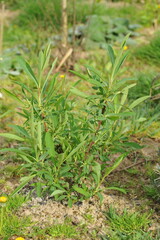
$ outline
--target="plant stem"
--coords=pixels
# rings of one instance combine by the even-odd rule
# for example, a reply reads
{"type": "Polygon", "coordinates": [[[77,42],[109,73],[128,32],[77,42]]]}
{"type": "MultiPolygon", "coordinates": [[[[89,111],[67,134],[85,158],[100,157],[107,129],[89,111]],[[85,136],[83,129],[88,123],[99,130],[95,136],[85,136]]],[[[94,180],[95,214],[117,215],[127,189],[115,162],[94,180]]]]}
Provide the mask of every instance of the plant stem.
{"type": "MultiPolygon", "coordinates": [[[[40,152],[42,152],[42,125],[41,118],[38,122],[38,139],[40,152]]],[[[42,105],[41,96],[41,91],[39,86],[38,91],[38,99],[39,111],[41,111],[41,103],[42,105]]]]}
{"type": "Polygon", "coordinates": [[[0,236],[2,233],[3,221],[4,211],[2,206],[1,208],[0,221],[0,236]]]}

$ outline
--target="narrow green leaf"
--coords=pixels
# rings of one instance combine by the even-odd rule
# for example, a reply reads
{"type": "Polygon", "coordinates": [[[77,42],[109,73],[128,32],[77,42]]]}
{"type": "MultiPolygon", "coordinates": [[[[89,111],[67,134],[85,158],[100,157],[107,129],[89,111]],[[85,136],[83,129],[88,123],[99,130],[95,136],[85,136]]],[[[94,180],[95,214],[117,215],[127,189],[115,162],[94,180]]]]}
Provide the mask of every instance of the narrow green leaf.
{"type": "Polygon", "coordinates": [[[124,143],[123,144],[123,145],[131,147],[137,149],[142,149],[143,147],[144,146],[140,146],[138,143],[134,142],[126,142],[124,143]]]}
{"type": "Polygon", "coordinates": [[[14,152],[20,154],[26,154],[22,151],[17,149],[11,148],[2,148],[4,149],[0,149],[0,152],[3,152],[1,153],[6,152],[14,152]]]}
{"type": "Polygon", "coordinates": [[[57,57],[54,62],[53,61],[52,66],[49,72],[48,73],[43,85],[42,88],[41,92],[44,93],[45,88],[48,81],[49,77],[50,76],[57,61],[57,57]]]}
{"type": "Polygon", "coordinates": [[[94,79],[88,79],[88,82],[98,87],[105,87],[103,86],[105,85],[100,82],[94,79]]]}
{"type": "Polygon", "coordinates": [[[51,157],[54,157],[55,155],[55,149],[53,140],[51,135],[50,132],[46,132],[45,137],[45,141],[47,149],[48,152],[51,157]]]}
{"type": "Polygon", "coordinates": [[[22,104],[24,104],[24,102],[19,99],[16,95],[7,90],[3,88],[3,91],[9,96],[13,99],[21,103],[22,104]]]}
{"type": "Polygon", "coordinates": [[[124,153],[125,154],[120,155],[115,161],[113,165],[111,167],[107,167],[107,168],[104,175],[103,179],[106,177],[119,166],[119,165],[128,154],[124,153]]]}
{"type": "Polygon", "coordinates": [[[98,196],[100,200],[100,204],[102,204],[104,198],[102,194],[99,192],[97,192],[97,196],[98,196]]]}
{"type": "Polygon", "coordinates": [[[85,190],[82,188],[78,187],[78,185],[74,185],[73,188],[75,191],[83,195],[88,198],[90,197],[90,193],[85,190]]]}
{"type": "Polygon", "coordinates": [[[32,175],[24,178],[26,179],[12,192],[10,196],[12,196],[12,197],[16,194],[23,188],[28,184],[28,182],[32,180],[35,176],[36,175],[32,175]]]}
{"type": "Polygon", "coordinates": [[[124,53],[117,63],[114,70],[114,76],[119,72],[119,68],[120,69],[128,54],[128,52],[124,53]]]}
{"type": "Polygon", "coordinates": [[[22,127],[17,125],[12,125],[12,124],[8,126],[12,127],[16,132],[17,130],[17,133],[19,133],[28,138],[30,138],[29,134],[28,133],[25,129],[25,128],[22,127]]]}
{"type": "Polygon", "coordinates": [[[88,77],[77,72],[72,70],[70,70],[70,72],[77,76],[86,81],[88,81],[88,77]]]}
{"type": "Polygon", "coordinates": [[[55,190],[50,196],[50,197],[55,196],[61,194],[65,192],[65,190],[55,190]]]}
{"type": "Polygon", "coordinates": [[[129,107],[131,109],[132,109],[138,105],[142,102],[151,97],[149,96],[143,96],[145,97],[141,97],[136,100],[132,103],[131,104],[129,107]]]}
{"type": "Polygon", "coordinates": [[[0,136],[12,139],[20,141],[25,141],[25,139],[13,134],[7,133],[0,133],[0,136]]]}
{"type": "Polygon", "coordinates": [[[63,177],[64,175],[67,176],[65,174],[71,170],[71,167],[69,166],[64,166],[66,167],[62,167],[60,172],[60,176],[63,177]]]}
{"type": "Polygon", "coordinates": [[[27,87],[27,85],[26,85],[23,83],[22,83],[15,81],[16,84],[22,87],[22,89],[24,89],[28,91],[28,92],[32,94],[33,93],[32,90],[27,87]]]}
{"type": "Polygon", "coordinates": [[[11,112],[14,112],[12,110],[8,110],[8,111],[0,115],[0,119],[4,117],[11,112]]]}
{"type": "Polygon", "coordinates": [[[107,187],[106,189],[110,190],[114,190],[119,191],[125,194],[128,192],[125,190],[125,189],[117,187],[107,187]]]}
{"type": "Polygon", "coordinates": [[[68,206],[71,208],[73,205],[73,201],[70,197],[68,200],[68,206]]]}
{"type": "Polygon", "coordinates": [[[36,192],[38,197],[41,197],[42,193],[42,183],[41,182],[37,182],[36,185],[36,192]]]}
{"type": "Polygon", "coordinates": [[[107,48],[108,52],[112,65],[113,66],[115,62],[115,57],[113,49],[111,45],[108,45],[107,48]]]}
{"type": "MultiPolygon", "coordinates": [[[[28,159],[32,159],[32,161],[35,161],[35,158],[32,156],[26,153],[25,152],[18,149],[10,148],[2,148],[4,149],[0,149],[0,152],[3,153],[7,152],[11,152],[15,153],[19,155],[24,159],[22,156],[26,156],[28,159]]],[[[26,161],[26,158],[25,159],[26,161]]]]}
{"type": "Polygon", "coordinates": [[[125,37],[122,42],[121,46],[122,50],[123,48],[126,44],[127,41],[131,34],[132,33],[128,33],[125,37]]]}
{"type": "Polygon", "coordinates": [[[25,72],[30,78],[30,79],[34,80],[33,81],[36,85],[38,88],[38,82],[30,66],[22,57],[18,57],[18,61],[20,65],[25,72]]]}
{"type": "Polygon", "coordinates": [[[65,159],[66,160],[67,160],[73,156],[86,142],[86,140],[83,141],[75,148],[71,151],[65,159]]]}
{"type": "Polygon", "coordinates": [[[123,87],[124,85],[128,85],[129,84],[130,86],[130,82],[133,83],[137,84],[134,82],[137,81],[137,78],[124,78],[122,79],[115,84],[114,89],[114,90],[118,90],[118,89],[123,87]]]}
{"type": "Polygon", "coordinates": [[[74,94],[83,98],[87,98],[86,99],[90,97],[91,96],[89,96],[77,89],[73,87],[72,87],[70,91],[71,92],[74,94]]]}
{"type": "Polygon", "coordinates": [[[97,177],[97,181],[99,181],[96,183],[99,183],[101,175],[101,166],[97,161],[92,168],[95,173],[97,177]]]}
{"type": "Polygon", "coordinates": [[[120,91],[122,92],[128,90],[133,87],[136,86],[136,83],[132,83],[134,84],[131,84],[125,87],[120,91]]]}

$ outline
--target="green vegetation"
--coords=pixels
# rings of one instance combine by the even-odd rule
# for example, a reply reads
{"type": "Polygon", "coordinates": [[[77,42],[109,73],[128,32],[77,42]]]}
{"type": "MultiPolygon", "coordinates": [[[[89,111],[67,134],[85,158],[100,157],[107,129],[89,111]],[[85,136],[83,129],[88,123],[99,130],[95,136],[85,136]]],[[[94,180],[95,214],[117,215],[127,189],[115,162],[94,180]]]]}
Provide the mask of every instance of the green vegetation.
{"type": "MultiPolygon", "coordinates": [[[[136,212],[137,213],[130,213],[126,210],[124,210],[122,214],[120,214],[116,213],[115,209],[111,207],[107,213],[106,212],[107,221],[112,230],[109,234],[109,239],[118,239],[126,239],[136,240],[145,239],[152,239],[152,237],[146,231],[150,222],[149,217],[149,215],[136,212]]],[[[103,240],[108,239],[106,238],[102,238],[103,240]]]]}
{"type": "Polygon", "coordinates": [[[147,227],[150,222],[150,221],[148,218],[150,217],[145,214],[139,213],[138,212],[134,213],[130,213],[126,210],[124,210],[124,211],[121,215],[116,213],[115,209],[112,208],[112,206],[106,214],[107,220],[108,218],[109,223],[113,230],[116,230],[125,234],[131,235],[136,233],[140,231],[146,230],[147,227]]]}
{"type": "Polygon", "coordinates": [[[19,61],[21,66],[34,84],[34,90],[23,83],[16,82],[22,89],[23,98],[26,102],[4,88],[5,93],[22,104],[23,111],[18,113],[26,119],[23,127],[18,125],[10,125],[18,135],[7,133],[1,133],[0,136],[16,140],[22,142],[18,149],[8,148],[1,149],[2,154],[9,151],[17,153],[25,162],[21,167],[28,170],[29,174],[13,194],[17,192],[34,178],[36,191],[38,196],[48,193],[57,200],[67,199],[70,206],[77,200],[90,197],[96,194],[102,199],[100,186],[111,172],[116,169],[123,160],[130,148],[141,148],[138,144],[128,141],[128,132],[124,132],[124,126],[129,117],[134,115],[134,108],[150,96],[144,96],[135,100],[129,105],[126,103],[128,92],[135,84],[129,84],[130,79],[126,78],[122,79],[117,79],[118,73],[128,53],[123,53],[123,48],[127,40],[124,41],[119,52],[116,57],[113,50],[109,44],[108,51],[111,60],[112,66],[109,79],[104,80],[102,76],[94,69],[88,66],[89,77],[87,77],[76,72],[73,73],[92,84],[96,94],[90,96],[82,92],[73,86],[69,92],[64,95],[60,94],[58,89],[64,85],[58,86],[56,75],[52,78],[50,85],[48,82],[56,61],[53,62],[52,67],[48,74],[45,77],[44,73],[50,58],[50,51],[49,46],[44,52],[40,52],[39,59],[39,75],[36,77],[28,63],[20,57],[19,61]],[[83,109],[80,116],[73,114],[73,101],[67,100],[71,92],[87,100],[88,109],[83,109]],[[105,165],[111,156],[111,152],[121,153],[120,155],[110,167],[106,168],[105,165]],[[80,118],[86,113],[85,120],[80,118]],[[77,177],[79,168],[82,173],[77,177]],[[88,184],[85,184],[85,179],[88,179],[88,184]],[[100,162],[96,160],[98,154],[100,162]],[[41,179],[41,181],[37,181],[36,178],[41,179]],[[127,151],[124,150],[127,145],[127,151]]]}
{"type": "Polygon", "coordinates": [[[20,195],[17,195],[13,198],[9,198],[6,203],[1,203],[1,200],[0,203],[0,237],[2,237],[4,239],[8,239],[14,235],[19,236],[23,236],[27,228],[27,227],[31,225],[31,222],[29,218],[27,217],[22,216],[18,216],[16,213],[17,209],[19,209],[26,200],[26,197],[24,197],[20,195]]]}
{"type": "Polygon", "coordinates": [[[138,59],[140,59],[148,64],[157,64],[158,66],[160,59],[160,33],[157,33],[153,39],[152,38],[149,44],[145,44],[144,46],[141,46],[136,50],[135,55],[138,59]]]}
{"type": "Polygon", "coordinates": [[[158,0],[134,1],[128,0],[120,1],[90,0],[67,0],[67,11],[64,10],[63,0],[27,0],[11,0],[3,1],[5,5],[5,13],[0,0],[0,146],[0,190],[0,240],[25,240],[29,239],[44,240],[54,239],[137,240],[160,240],[158,220],[160,193],[160,173],[159,169],[160,107],[160,75],[159,70],[160,54],[160,34],[158,30],[160,22],[160,6],[158,0]],[[131,211],[125,209],[131,202],[131,211]],[[65,16],[67,12],[68,18],[65,26],[65,16]],[[34,217],[41,220],[34,222],[34,217]]]}

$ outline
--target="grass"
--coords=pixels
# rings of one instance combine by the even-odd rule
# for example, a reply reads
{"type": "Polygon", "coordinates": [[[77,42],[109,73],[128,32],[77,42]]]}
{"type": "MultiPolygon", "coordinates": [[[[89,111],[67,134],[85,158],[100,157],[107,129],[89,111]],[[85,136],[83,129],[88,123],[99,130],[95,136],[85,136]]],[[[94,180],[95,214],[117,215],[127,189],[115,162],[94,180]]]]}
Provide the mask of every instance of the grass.
{"type": "Polygon", "coordinates": [[[149,44],[144,45],[137,48],[135,52],[135,57],[139,59],[143,62],[151,65],[156,64],[154,65],[159,65],[160,59],[160,32],[158,32],[153,39],[150,40],[149,44]]]}
{"type": "Polygon", "coordinates": [[[80,233],[77,227],[72,225],[71,223],[66,223],[68,222],[61,224],[55,224],[51,225],[48,227],[41,228],[41,227],[34,226],[32,229],[30,236],[37,239],[46,239],[50,238],[52,239],[61,238],[63,239],[68,238],[75,239],[79,239],[79,235],[80,233]]]}
{"type": "Polygon", "coordinates": [[[125,234],[131,235],[137,233],[135,232],[140,232],[146,230],[150,222],[148,214],[144,214],[136,212],[134,213],[130,213],[126,210],[124,210],[122,214],[120,214],[116,213],[115,209],[111,207],[110,207],[108,212],[106,213],[106,217],[108,221],[108,223],[113,230],[116,230],[125,234]]]}
{"type": "Polygon", "coordinates": [[[114,208],[112,207],[110,207],[108,212],[105,214],[107,219],[107,222],[110,227],[109,234],[108,233],[109,238],[101,238],[104,239],[116,240],[121,239],[130,240],[134,240],[145,239],[142,237],[146,236],[149,237],[151,236],[147,234],[147,230],[149,226],[150,221],[149,217],[151,216],[145,213],[144,214],[137,212],[131,213],[126,210],[124,210],[122,214],[118,214],[114,208]]]}
{"type": "Polygon", "coordinates": [[[78,236],[77,229],[75,226],[66,224],[56,224],[52,226],[48,229],[48,231],[49,235],[53,237],[58,237],[65,238],[63,237],[70,238],[76,238],[78,236]]]}
{"type": "Polygon", "coordinates": [[[31,225],[31,221],[29,217],[22,216],[18,216],[17,214],[17,210],[21,207],[23,203],[27,201],[26,197],[25,197],[21,195],[17,195],[13,197],[9,197],[7,202],[5,203],[1,203],[0,208],[0,237],[2,237],[2,239],[10,239],[13,235],[16,236],[22,236],[24,235],[27,228],[28,227],[31,225]]]}
{"type": "Polygon", "coordinates": [[[110,231],[109,235],[101,236],[101,240],[145,240],[143,239],[148,240],[159,240],[160,235],[159,234],[158,232],[156,236],[151,236],[153,235],[149,233],[151,232],[145,233],[136,233],[132,236],[128,236],[124,234],[122,234],[117,231],[110,231]]]}
{"type": "Polygon", "coordinates": [[[8,239],[13,236],[23,236],[25,233],[27,227],[30,226],[31,222],[29,218],[27,217],[19,217],[13,214],[7,214],[6,219],[5,217],[5,222],[3,226],[2,231],[0,235],[0,236],[4,238],[4,237],[8,239]]]}

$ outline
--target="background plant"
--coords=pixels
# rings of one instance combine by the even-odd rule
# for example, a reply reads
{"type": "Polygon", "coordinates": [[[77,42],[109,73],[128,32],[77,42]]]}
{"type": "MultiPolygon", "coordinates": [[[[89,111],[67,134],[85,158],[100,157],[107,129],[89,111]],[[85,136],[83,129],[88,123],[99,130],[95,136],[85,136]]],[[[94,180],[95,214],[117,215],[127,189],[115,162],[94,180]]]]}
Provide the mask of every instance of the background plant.
{"type": "Polygon", "coordinates": [[[135,56],[139,59],[147,63],[148,64],[159,64],[160,56],[160,34],[158,31],[152,39],[151,39],[149,43],[144,45],[145,46],[140,46],[135,52],[135,56]]]}

